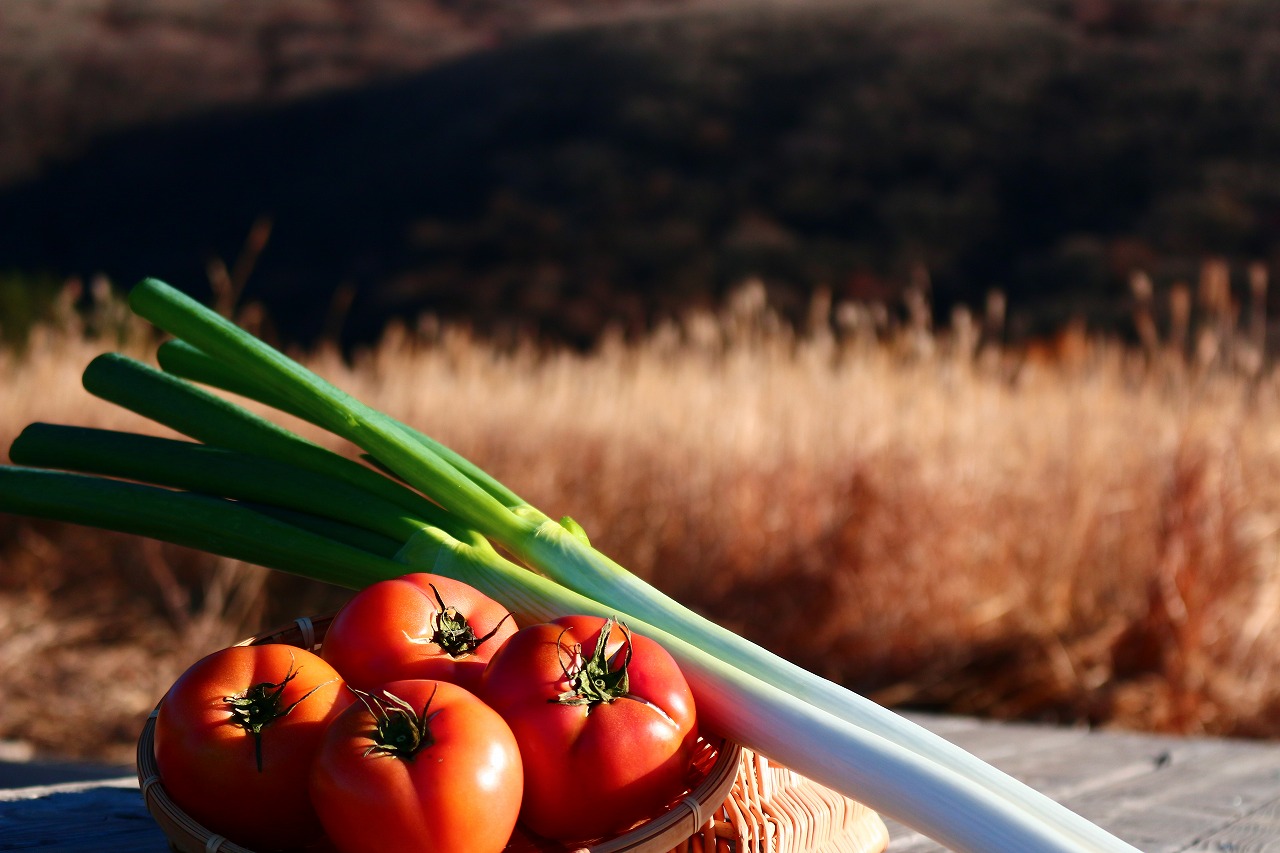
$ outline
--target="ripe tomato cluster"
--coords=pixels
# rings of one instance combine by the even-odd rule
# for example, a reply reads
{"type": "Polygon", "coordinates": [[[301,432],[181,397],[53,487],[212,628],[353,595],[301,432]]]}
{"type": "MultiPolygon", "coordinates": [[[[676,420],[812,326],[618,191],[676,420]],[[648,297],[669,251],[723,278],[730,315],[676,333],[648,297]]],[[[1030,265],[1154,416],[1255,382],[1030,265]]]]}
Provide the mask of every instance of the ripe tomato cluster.
{"type": "Polygon", "coordinates": [[[418,572],[372,585],[356,594],[332,620],[319,653],[281,644],[231,647],[200,659],[177,680],[161,702],[155,725],[155,757],[162,781],[174,803],[210,830],[257,851],[312,850],[345,853],[398,850],[498,853],[518,834],[572,845],[621,832],[661,811],[685,790],[698,734],[693,697],[676,663],[661,646],[611,619],[575,615],[521,628],[501,606],[465,583],[418,572]]]}

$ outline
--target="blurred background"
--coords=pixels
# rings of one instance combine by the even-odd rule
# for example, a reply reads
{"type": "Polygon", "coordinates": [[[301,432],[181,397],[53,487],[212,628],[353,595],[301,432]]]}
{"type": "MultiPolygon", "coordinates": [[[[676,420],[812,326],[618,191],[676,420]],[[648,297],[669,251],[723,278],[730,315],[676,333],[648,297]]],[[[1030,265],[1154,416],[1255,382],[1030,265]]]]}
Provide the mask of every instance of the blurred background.
{"type": "MultiPolygon", "coordinates": [[[[144,275],[163,278],[287,350],[347,390],[460,450],[548,512],[581,520],[598,547],[695,608],[806,666],[895,707],[1177,732],[1280,738],[1280,398],[1274,368],[1280,226],[1280,6],[1259,0],[287,0],[232,6],[210,0],[44,0],[5,5],[0,23],[0,445],[34,420],[153,432],[160,429],[81,391],[78,374],[108,348],[151,360],[157,336],[129,316],[120,295],[144,275]]],[[[127,761],[143,719],[173,678],[200,655],[294,616],[334,610],[348,593],[154,542],[0,514],[0,744],[14,752],[127,761]]]]}

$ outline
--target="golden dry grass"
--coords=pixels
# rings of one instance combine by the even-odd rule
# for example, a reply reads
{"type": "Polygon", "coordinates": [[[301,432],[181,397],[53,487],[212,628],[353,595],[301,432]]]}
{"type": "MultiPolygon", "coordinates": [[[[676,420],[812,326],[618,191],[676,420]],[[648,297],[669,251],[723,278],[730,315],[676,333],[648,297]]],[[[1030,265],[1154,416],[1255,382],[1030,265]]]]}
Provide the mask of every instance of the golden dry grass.
{"type": "MultiPolygon", "coordinates": [[[[880,338],[821,323],[806,335],[788,332],[749,291],[726,315],[694,315],[635,344],[609,339],[592,355],[493,346],[456,327],[399,328],[349,362],[326,350],[304,356],[310,366],[360,398],[429,432],[478,462],[548,513],[573,515],[604,551],[692,606],[809,667],[890,703],[1010,717],[1067,720],[1168,731],[1280,736],[1280,572],[1280,385],[1269,371],[1199,370],[1101,341],[1082,339],[1047,362],[1036,350],[980,350],[964,334],[928,335],[908,328],[880,338]]],[[[195,657],[282,618],[334,607],[343,594],[165,545],[0,516],[0,684],[0,735],[61,753],[125,759],[140,722],[172,678],[195,657]]],[[[0,353],[0,443],[33,419],[136,429],[146,425],[79,390],[79,371],[105,344],[45,330],[23,358],[0,353]]]]}

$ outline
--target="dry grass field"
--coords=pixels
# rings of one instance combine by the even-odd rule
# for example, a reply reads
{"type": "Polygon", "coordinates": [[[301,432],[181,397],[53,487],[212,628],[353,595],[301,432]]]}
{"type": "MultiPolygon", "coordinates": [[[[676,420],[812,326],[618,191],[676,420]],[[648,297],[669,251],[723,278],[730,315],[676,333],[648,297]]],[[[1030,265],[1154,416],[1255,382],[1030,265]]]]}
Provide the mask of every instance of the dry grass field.
{"type": "MultiPolygon", "coordinates": [[[[608,337],[592,354],[486,343],[463,328],[430,322],[394,328],[377,345],[346,360],[325,349],[300,355],[311,367],[372,405],[398,416],[473,458],[548,513],[575,516],[603,550],[687,603],[803,664],[892,705],[1167,731],[1280,737],[1280,383],[1224,321],[1205,313],[1189,355],[1172,353],[1169,327],[1145,327],[1145,350],[1074,333],[1016,348],[983,341],[980,323],[959,314],[944,332],[918,321],[885,325],[869,307],[815,301],[811,329],[796,332],[776,321],[759,288],[745,288],[722,314],[696,313],[637,342],[608,337]]],[[[51,753],[126,760],[142,721],[172,678],[198,656],[277,621],[334,608],[345,594],[248,566],[133,538],[0,515],[0,736],[51,753]]],[[[0,444],[34,420],[138,430],[147,425],[80,390],[78,373],[98,351],[120,348],[149,359],[148,334],[115,316],[120,306],[104,299],[91,329],[71,321],[40,328],[23,354],[0,352],[0,444]]]]}

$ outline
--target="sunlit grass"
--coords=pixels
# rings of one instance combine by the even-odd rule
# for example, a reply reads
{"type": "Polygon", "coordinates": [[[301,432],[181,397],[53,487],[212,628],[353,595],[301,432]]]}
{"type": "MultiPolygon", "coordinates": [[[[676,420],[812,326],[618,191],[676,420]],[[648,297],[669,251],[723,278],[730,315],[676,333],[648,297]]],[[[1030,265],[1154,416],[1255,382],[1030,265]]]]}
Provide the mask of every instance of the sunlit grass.
{"type": "MultiPolygon", "coordinates": [[[[1280,601],[1280,394],[1270,372],[1213,368],[1084,337],[1039,348],[987,348],[960,334],[823,322],[800,334],[777,322],[757,292],[747,290],[726,314],[692,316],[636,343],[610,339],[589,355],[533,347],[499,348],[454,326],[394,327],[379,344],[346,360],[327,349],[305,355],[311,367],[372,405],[408,421],[474,459],[547,512],[576,517],[604,551],[698,609],[820,672],[889,702],[1000,716],[1068,720],[1172,731],[1280,736],[1280,629],[1271,617],[1280,601]]],[[[0,709],[0,734],[67,752],[125,756],[132,731],[177,671],[201,654],[282,618],[336,605],[339,593],[267,576],[260,570],[123,537],[0,517],[0,674],[9,698],[0,709]],[[36,712],[48,676],[53,679],[57,708],[36,712]],[[36,641],[43,633],[72,638],[70,645],[36,641]]],[[[78,373],[109,343],[45,329],[22,358],[0,353],[0,443],[34,420],[140,429],[145,423],[85,394],[78,373]]],[[[129,346],[148,359],[144,333],[133,332],[129,346]]]]}

